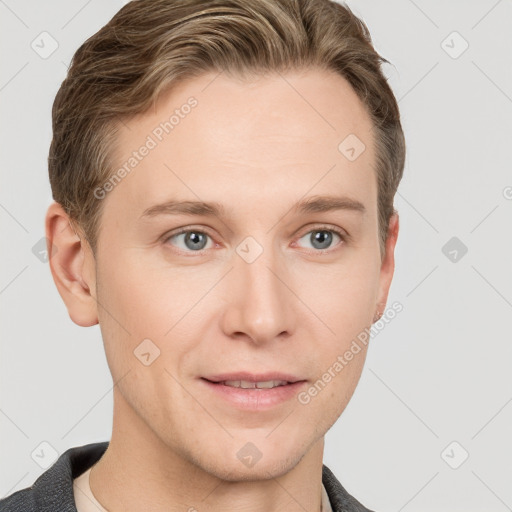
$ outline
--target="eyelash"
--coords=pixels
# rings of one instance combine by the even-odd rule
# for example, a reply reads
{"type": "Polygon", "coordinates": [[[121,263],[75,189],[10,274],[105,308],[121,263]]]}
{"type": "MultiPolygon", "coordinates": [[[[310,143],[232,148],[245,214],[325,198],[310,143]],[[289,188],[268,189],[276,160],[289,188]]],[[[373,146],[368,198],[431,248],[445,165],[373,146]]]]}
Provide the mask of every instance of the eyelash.
{"type": "MultiPolygon", "coordinates": [[[[302,233],[297,239],[300,239],[311,232],[318,231],[325,231],[334,233],[340,237],[340,241],[337,246],[326,249],[310,249],[306,251],[310,254],[323,254],[335,251],[340,247],[338,246],[345,244],[349,238],[349,235],[335,227],[325,225],[321,226],[318,226],[302,233]]],[[[164,236],[163,243],[166,244],[172,238],[181,234],[192,232],[203,234],[209,237],[213,240],[213,236],[202,229],[196,229],[193,227],[186,227],[188,228],[183,228],[164,236]]],[[[202,255],[211,249],[204,249],[197,251],[183,251],[175,247],[174,250],[181,254],[186,254],[187,256],[194,255],[202,255]]]]}

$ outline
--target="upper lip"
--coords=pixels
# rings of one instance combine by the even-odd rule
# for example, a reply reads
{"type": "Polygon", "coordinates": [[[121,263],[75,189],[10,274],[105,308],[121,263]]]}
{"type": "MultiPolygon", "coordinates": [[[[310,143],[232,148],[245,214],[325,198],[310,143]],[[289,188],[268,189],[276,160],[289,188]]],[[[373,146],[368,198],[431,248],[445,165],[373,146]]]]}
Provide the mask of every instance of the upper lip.
{"type": "Polygon", "coordinates": [[[261,382],[272,381],[285,381],[292,383],[306,380],[297,377],[293,375],[280,372],[267,372],[258,374],[242,371],[243,372],[227,373],[223,374],[211,375],[202,378],[212,382],[237,381],[261,382]]]}

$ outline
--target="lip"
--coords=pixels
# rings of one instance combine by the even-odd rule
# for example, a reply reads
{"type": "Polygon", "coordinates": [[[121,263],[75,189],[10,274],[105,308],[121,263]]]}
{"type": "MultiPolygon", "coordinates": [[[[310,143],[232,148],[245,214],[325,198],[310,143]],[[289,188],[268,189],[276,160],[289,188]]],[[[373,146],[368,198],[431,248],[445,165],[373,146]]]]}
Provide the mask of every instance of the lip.
{"type": "Polygon", "coordinates": [[[246,411],[252,411],[259,412],[271,409],[283,404],[296,397],[299,392],[308,382],[303,379],[301,380],[294,376],[277,372],[269,372],[262,374],[252,374],[248,372],[239,372],[237,373],[224,374],[200,378],[199,381],[206,387],[206,392],[217,400],[227,403],[232,407],[246,411]],[[251,388],[246,389],[227,386],[221,383],[228,380],[244,380],[252,382],[259,382],[273,380],[281,380],[290,382],[288,384],[268,389],[251,388]]]}
{"type": "Polygon", "coordinates": [[[293,383],[306,380],[290,374],[287,374],[279,372],[268,372],[257,374],[243,371],[241,372],[220,374],[202,377],[202,378],[215,383],[226,381],[241,380],[252,382],[260,382],[274,380],[279,380],[293,383]]]}

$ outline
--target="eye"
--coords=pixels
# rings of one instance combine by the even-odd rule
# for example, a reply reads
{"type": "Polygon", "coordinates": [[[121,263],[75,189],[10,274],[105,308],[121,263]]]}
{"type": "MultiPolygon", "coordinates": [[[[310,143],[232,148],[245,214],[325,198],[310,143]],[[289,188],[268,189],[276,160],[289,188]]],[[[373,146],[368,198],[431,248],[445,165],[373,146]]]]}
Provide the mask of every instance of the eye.
{"type": "Polygon", "coordinates": [[[213,243],[210,236],[203,231],[195,229],[190,229],[188,230],[184,230],[171,235],[164,240],[164,243],[170,243],[185,252],[196,252],[210,248],[213,243]],[[208,239],[210,239],[210,247],[207,247],[208,239]]]}
{"type": "Polygon", "coordinates": [[[341,242],[345,240],[343,234],[339,231],[332,228],[318,228],[310,231],[300,238],[299,241],[304,240],[308,243],[310,243],[313,249],[320,251],[330,249],[334,242],[337,237],[341,242]]]}

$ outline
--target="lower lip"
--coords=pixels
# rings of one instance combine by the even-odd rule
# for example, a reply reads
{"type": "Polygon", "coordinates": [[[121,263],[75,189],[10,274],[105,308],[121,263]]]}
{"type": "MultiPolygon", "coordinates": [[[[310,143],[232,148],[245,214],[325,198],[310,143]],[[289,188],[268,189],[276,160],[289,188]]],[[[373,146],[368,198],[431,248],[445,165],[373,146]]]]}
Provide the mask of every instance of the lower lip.
{"type": "Polygon", "coordinates": [[[283,403],[297,396],[300,390],[306,383],[306,381],[301,381],[268,389],[252,388],[246,389],[233,387],[218,383],[214,383],[205,379],[199,379],[217,396],[219,396],[238,408],[246,410],[259,410],[268,409],[283,403]]]}

